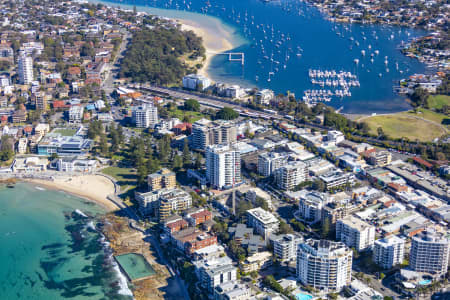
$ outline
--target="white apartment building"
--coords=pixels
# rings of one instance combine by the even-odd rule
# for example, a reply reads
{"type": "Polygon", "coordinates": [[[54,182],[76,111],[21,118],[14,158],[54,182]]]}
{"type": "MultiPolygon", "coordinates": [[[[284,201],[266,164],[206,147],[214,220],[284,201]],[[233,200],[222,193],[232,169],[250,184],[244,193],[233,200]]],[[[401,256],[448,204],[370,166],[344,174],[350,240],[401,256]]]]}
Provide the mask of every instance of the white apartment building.
{"type": "Polygon", "coordinates": [[[256,98],[256,103],[264,105],[269,105],[271,100],[274,98],[274,93],[272,90],[266,89],[264,89],[259,91],[255,94],[256,98]]]}
{"type": "Polygon", "coordinates": [[[140,213],[144,216],[154,214],[155,210],[158,208],[159,204],[159,197],[162,190],[158,190],[156,191],[151,191],[143,193],[136,192],[135,194],[135,198],[138,203],[140,213]]]}
{"type": "Polygon", "coordinates": [[[195,90],[199,89],[200,90],[204,90],[208,88],[211,84],[211,80],[208,78],[202,75],[196,74],[190,74],[183,77],[182,82],[183,87],[187,89],[195,90]]]}
{"type": "Polygon", "coordinates": [[[338,169],[334,169],[332,170],[319,176],[319,179],[324,182],[325,185],[328,190],[337,187],[343,186],[347,184],[352,185],[353,185],[355,181],[355,177],[354,174],[350,173],[346,173],[338,169]]]}
{"type": "Polygon", "coordinates": [[[327,240],[314,240],[310,239],[298,245],[297,256],[297,279],[304,284],[326,292],[339,291],[351,282],[352,252],[346,245],[340,242],[334,242],[327,240]]]}
{"type": "Polygon", "coordinates": [[[252,294],[251,290],[247,285],[243,284],[238,281],[229,281],[215,287],[214,294],[214,300],[244,300],[251,299],[252,294]]]}
{"type": "Polygon", "coordinates": [[[327,141],[331,141],[336,143],[334,144],[337,144],[345,140],[345,137],[343,133],[342,132],[333,130],[334,131],[328,131],[327,136],[327,141]]]}
{"type": "Polygon", "coordinates": [[[25,154],[27,151],[27,146],[28,142],[27,138],[21,138],[18,140],[17,147],[17,153],[20,154],[25,154]]]}
{"type": "Polygon", "coordinates": [[[345,244],[350,248],[354,247],[357,251],[361,251],[369,249],[374,245],[375,237],[375,227],[351,215],[337,221],[336,226],[336,239],[343,242],[345,244]]]}
{"type": "Polygon", "coordinates": [[[393,235],[382,239],[376,240],[374,244],[373,259],[375,263],[385,269],[389,269],[396,265],[401,264],[404,258],[404,249],[405,243],[404,239],[400,238],[393,235]]]}
{"type": "Polygon", "coordinates": [[[219,189],[223,189],[230,188],[241,182],[241,171],[240,152],[227,145],[209,145],[206,150],[206,176],[211,185],[219,189]]]}
{"type": "Polygon", "coordinates": [[[329,201],[328,195],[314,191],[301,190],[295,193],[296,197],[299,201],[299,205],[298,216],[304,221],[309,224],[313,224],[321,221],[322,213],[322,209],[329,201]]]}
{"type": "Polygon", "coordinates": [[[84,108],[82,106],[72,105],[69,110],[68,114],[69,122],[74,123],[79,123],[82,121],[84,108]]]}
{"type": "Polygon", "coordinates": [[[305,181],[308,177],[308,169],[306,164],[300,161],[293,161],[286,164],[274,172],[275,176],[275,180],[279,188],[283,190],[287,190],[287,191],[292,189],[299,184],[305,181]]]}
{"type": "Polygon", "coordinates": [[[152,105],[141,105],[133,108],[132,115],[133,123],[135,124],[137,128],[154,128],[154,127],[158,122],[158,110],[156,106],[152,105]]]}
{"type": "Polygon", "coordinates": [[[32,84],[30,83],[34,80],[33,65],[33,61],[32,57],[24,55],[21,55],[18,60],[18,68],[19,80],[20,84],[32,84]]]}
{"type": "Polygon", "coordinates": [[[284,235],[275,236],[271,237],[273,245],[273,251],[276,258],[282,262],[287,261],[295,260],[297,256],[297,249],[298,245],[304,240],[302,238],[293,234],[286,234],[284,235]]]}
{"type": "Polygon", "coordinates": [[[429,229],[428,230],[418,234],[413,237],[412,240],[410,254],[410,262],[409,264],[412,270],[419,272],[430,272],[445,273],[447,272],[449,256],[450,250],[449,252],[450,243],[443,233],[434,232],[436,231],[429,229]]]}
{"type": "Polygon", "coordinates": [[[216,286],[222,285],[228,282],[235,282],[237,273],[237,268],[233,266],[232,260],[227,256],[218,258],[208,259],[194,262],[196,269],[196,273],[199,280],[201,286],[208,290],[209,293],[213,294],[216,286]]]}
{"type": "Polygon", "coordinates": [[[267,177],[273,174],[276,170],[280,168],[287,163],[288,157],[288,155],[283,153],[269,152],[265,152],[258,155],[258,173],[263,176],[267,177]]]}
{"type": "Polygon", "coordinates": [[[254,208],[247,211],[247,220],[248,226],[253,228],[259,235],[263,236],[266,241],[268,241],[268,237],[273,233],[277,231],[279,227],[279,222],[277,218],[272,214],[259,207],[258,208],[254,208]]]}

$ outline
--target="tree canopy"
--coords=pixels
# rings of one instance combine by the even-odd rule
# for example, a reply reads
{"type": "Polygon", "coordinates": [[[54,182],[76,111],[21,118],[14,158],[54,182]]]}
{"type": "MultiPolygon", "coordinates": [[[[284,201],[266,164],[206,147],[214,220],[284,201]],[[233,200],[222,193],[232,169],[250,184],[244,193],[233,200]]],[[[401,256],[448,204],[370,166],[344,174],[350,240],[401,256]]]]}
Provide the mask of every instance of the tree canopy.
{"type": "Polygon", "coordinates": [[[231,120],[233,120],[239,117],[239,113],[230,107],[224,107],[216,113],[216,119],[231,120]]]}
{"type": "Polygon", "coordinates": [[[127,50],[121,65],[120,77],[131,77],[133,81],[142,82],[149,82],[157,84],[166,84],[179,82],[184,75],[188,72],[188,67],[179,59],[182,55],[193,52],[192,56],[196,57],[204,54],[204,49],[202,45],[202,39],[198,37],[191,31],[182,31],[177,28],[172,28],[156,27],[152,29],[144,29],[133,34],[131,44],[127,50]]]}

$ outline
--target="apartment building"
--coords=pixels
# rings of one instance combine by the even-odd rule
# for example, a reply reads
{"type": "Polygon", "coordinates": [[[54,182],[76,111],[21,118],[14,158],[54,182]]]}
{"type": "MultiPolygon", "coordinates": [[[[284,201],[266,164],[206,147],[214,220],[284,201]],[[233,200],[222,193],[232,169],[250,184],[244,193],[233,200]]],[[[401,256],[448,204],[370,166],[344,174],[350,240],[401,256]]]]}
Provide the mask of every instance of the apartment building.
{"type": "Polygon", "coordinates": [[[158,110],[156,106],[152,105],[139,105],[141,106],[134,107],[132,111],[132,118],[133,122],[137,128],[154,128],[155,126],[158,122],[158,110]]]}
{"type": "Polygon", "coordinates": [[[379,167],[383,167],[391,163],[392,158],[392,154],[388,151],[377,151],[375,152],[371,152],[368,156],[368,162],[373,165],[379,167]]]}
{"type": "Polygon", "coordinates": [[[269,236],[277,231],[279,227],[279,222],[277,218],[272,214],[259,207],[258,208],[254,208],[247,211],[247,220],[248,226],[252,228],[267,241],[269,236]]]}
{"type": "Polygon", "coordinates": [[[267,152],[265,152],[258,155],[258,166],[257,166],[259,174],[266,177],[270,176],[277,170],[287,163],[288,159],[288,157],[287,153],[267,152]]]}
{"type": "Polygon", "coordinates": [[[20,84],[32,84],[30,83],[34,80],[33,65],[33,60],[31,56],[21,55],[18,59],[18,68],[19,80],[20,84]]]}
{"type": "Polygon", "coordinates": [[[373,259],[375,263],[385,269],[389,269],[396,265],[401,264],[404,258],[404,254],[405,240],[393,235],[382,239],[376,240],[374,244],[373,259]]]}
{"type": "Polygon", "coordinates": [[[296,235],[292,234],[285,234],[283,235],[276,235],[278,236],[272,235],[270,238],[273,244],[273,252],[275,257],[282,262],[294,260],[297,258],[297,249],[298,245],[304,240],[302,238],[296,235]]]}
{"type": "Polygon", "coordinates": [[[310,239],[298,245],[297,254],[297,279],[304,284],[325,292],[337,292],[347,285],[351,283],[352,251],[343,242],[334,242],[327,240],[316,240],[310,239]]]}
{"type": "Polygon", "coordinates": [[[163,189],[159,196],[158,211],[158,216],[160,221],[162,221],[169,217],[173,212],[182,212],[188,209],[192,206],[192,198],[190,194],[183,190],[176,188],[172,189],[163,189]]]}
{"type": "Polygon", "coordinates": [[[319,179],[325,184],[327,190],[347,185],[353,185],[355,181],[355,177],[354,174],[344,172],[338,169],[335,169],[321,175],[319,175],[319,179]]]}
{"type": "Polygon", "coordinates": [[[370,249],[374,245],[375,237],[375,227],[351,215],[337,221],[336,226],[336,239],[343,242],[345,244],[350,248],[354,247],[358,251],[362,251],[370,249]]]}
{"type": "Polygon", "coordinates": [[[237,184],[241,183],[241,169],[240,152],[227,145],[212,145],[207,147],[206,152],[206,178],[212,186],[218,189],[225,189],[230,188],[237,184]]]}
{"type": "Polygon", "coordinates": [[[306,164],[300,161],[293,161],[286,164],[274,172],[275,176],[275,180],[278,187],[283,190],[287,191],[291,190],[299,184],[307,180],[308,176],[308,169],[306,164]]]}
{"type": "Polygon", "coordinates": [[[200,90],[202,91],[208,88],[211,84],[211,80],[208,78],[202,75],[196,74],[191,74],[184,76],[182,80],[182,84],[184,88],[192,90],[200,90]]]}
{"type": "Polygon", "coordinates": [[[445,273],[447,272],[449,256],[450,250],[449,252],[450,243],[443,233],[439,233],[433,230],[429,229],[414,236],[412,239],[410,254],[410,266],[412,270],[419,272],[430,272],[445,273]]]}
{"type": "Polygon", "coordinates": [[[263,105],[269,105],[270,103],[270,101],[272,101],[274,97],[274,93],[272,90],[266,89],[265,89],[258,91],[255,95],[256,104],[257,103],[263,105]]]}
{"type": "Polygon", "coordinates": [[[237,268],[233,266],[233,262],[228,256],[224,256],[219,258],[209,259],[194,262],[196,269],[196,273],[199,280],[201,286],[206,289],[209,293],[213,293],[216,286],[222,285],[228,282],[235,282],[237,277],[237,268]]]}
{"type": "Polygon", "coordinates": [[[20,154],[25,154],[27,151],[28,139],[24,137],[25,138],[20,138],[17,143],[17,153],[20,154]]]}
{"type": "Polygon", "coordinates": [[[69,122],[74,123],[79,123],[82,121],[84,109],[82,106],[72,105],[69,110],[68,114],[69,122]]]}
{"type": "Polygon", "coordinates": [[[211,121],[206,119],[201,119],[193,123],[192,128],[192,133],[193,141],[192,145],[194,149],[204,150],[210,145],[226,144],[230,144],[236,142],[237,138],[237,134],[236,127],[234,122],[219,120],[215,121],[211,121]]]}
{"type": "Polygon", "coordinates": [[[298,216],[304,221],[309,224],[314,224],[321,221],[322,213],[322,209],[329,200],[328,195],[319,192],[313,191],[302,190],[296,193],[299,200],[299,205],[298,216]]]}
{"type": "Polygon", "coordinates": [[[159,190],[164,188],[167,189],[172,189],[176,187],[176,174],[168,169],[164,168],[159,171],[152,174],[149,174],[147,180],[148,186],[151,191],[154,191],[159,190]]]}

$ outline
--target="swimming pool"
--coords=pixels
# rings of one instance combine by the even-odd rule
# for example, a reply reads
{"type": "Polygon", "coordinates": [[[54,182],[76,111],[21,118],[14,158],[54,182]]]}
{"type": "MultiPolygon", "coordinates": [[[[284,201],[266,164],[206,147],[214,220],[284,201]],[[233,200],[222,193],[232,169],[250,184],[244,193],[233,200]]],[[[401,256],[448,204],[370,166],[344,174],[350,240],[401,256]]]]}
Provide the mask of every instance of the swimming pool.
{"type": "Polygon", "coordinates": [[[313,296],[306,294],[299,293],[295,295],[296,299],[299,300],[309,300],[313,298],[313,296]]]}
{"type": "Polygon", "coordinates": [[[156,273],[152,267],[142,255],[134,253],[129,253],[121,255],[115,257],[118,262],[122,268],[127,274],[130,279],[133,280],[138,279],[156,274],[156,273]]]}
{"type": "Polygon", "coordinates": [[[422,280],[419,282],[417,283],[420,285],[429,285],[431,282],[431,280],[427,279],[426,280],[422,280]]]}

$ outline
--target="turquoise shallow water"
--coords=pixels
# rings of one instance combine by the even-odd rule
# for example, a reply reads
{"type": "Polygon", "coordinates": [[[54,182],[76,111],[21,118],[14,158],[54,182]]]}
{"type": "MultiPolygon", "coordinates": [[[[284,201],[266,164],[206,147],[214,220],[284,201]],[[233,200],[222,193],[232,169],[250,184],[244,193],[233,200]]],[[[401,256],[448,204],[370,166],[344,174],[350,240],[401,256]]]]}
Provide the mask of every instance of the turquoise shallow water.
{"type": "Polygon", "coordinates": [[[283,0],[266,3],[260,0],[206,0],[111,0],[100,2],[131,8],[133,4],[140,10],[167,17],[193,20],[203,25],[217,26],[217,19],[232,33],[237,46],[232,52],[245,52],[245,64],[243,68],[239,62],[229,62],[226,55],[216,55],[207,71],[214,80],[240,84],[248,87],[271,88],[277,93],[294,92],[297,98],[301,98],[305,90],[322,88],[312,84],[308,75],[308,69],[333,70],[351,72],[357,76],[361,84],[360,88],[351,88],[351,97],[342,98],[334,97],[328,104],[337,108],[343,107],[343,111],[349,113],[386,113],[400,111],[410,108],[404,98],[393,92],[393,84],[414,73],[431,72],[422,64],[401,54],[398,47],[412,38],[426,34],[421,30],[380,25],[342,24],[329,22],[320,11],[305,2],[296,0],[283,0]],[[355,59],[359,60],[357,65],[355,59]]]}
{"type": "Polygon", "coordinates": [[[131,299],[122,275],[118,275],[114,262],[101,234],[93,229],[96,221],[94,215],[103,213],[103,209],[85,200],[57,191],[50,191],[41,189],[29,184],[20,183],[14,188],[0,188],[0,236],[1,240],[0,255],[0,299],[131,299]],[[89,216],[83,217],[74,211],[78,209],[89,216]]]}

